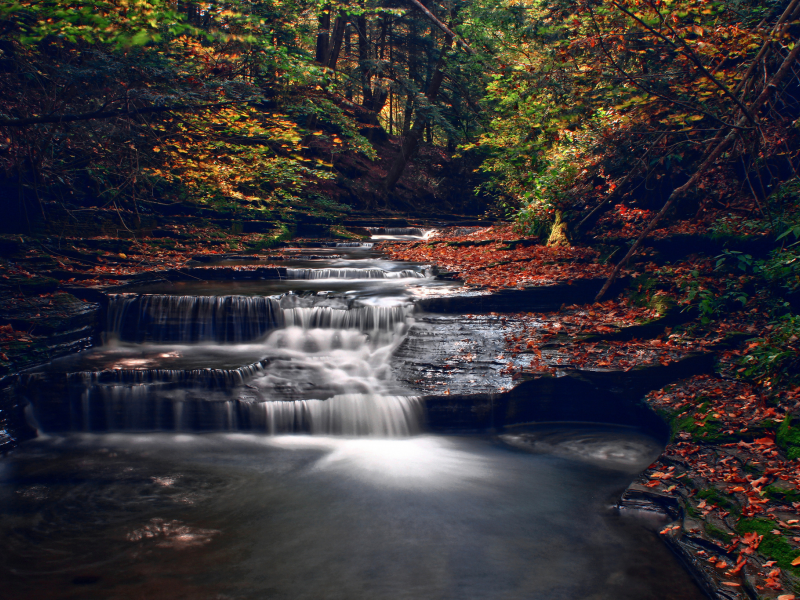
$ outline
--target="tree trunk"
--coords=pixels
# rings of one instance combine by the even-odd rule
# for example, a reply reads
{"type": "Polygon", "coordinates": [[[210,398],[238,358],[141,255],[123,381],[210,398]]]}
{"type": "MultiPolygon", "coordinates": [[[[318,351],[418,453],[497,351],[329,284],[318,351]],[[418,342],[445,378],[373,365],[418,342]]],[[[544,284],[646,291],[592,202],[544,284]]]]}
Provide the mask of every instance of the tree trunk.
{"type": "MultiPolygon", "coordinates": [[[[349,61],[352,57],[352,44],[351,40],[352,36],[352,23],[346,23],[344,39],[345,55],[345,60],[349,61]]],[[[345,97],[352,102],[353,96],[353,88],[349,78],[346,81],[345,97]]]]}
{"type": "Polygon", "coordinates": [[[369,107],[372,105],[372,96],[369,63],[369,43],[367,25],[367,21],[364,15],[359,15],[355,22],[358,35],[359,63],[360,77],[362,92],[362,106],[369,107]]]}
{"type": "Polygon", "coordinates": [[[347,16],[343,13],[335,19],[335,20],[329,44],[328,53],[324,64],[328,67],[335,70],[338,59],[340,54],[347,21],[347,16]]]}
{"type": "Polygon", "coordinates": [[[406,99],[406,103],[404,109],[403,120],[402,125],[402,129],[401,133],[405,136],[409,133],[411,126],[413,110],[413,97],[409,94],[406,99]]]}
{"type": "Polygon", "coordinates": [[[317,38],[316,52],[315,59],[317,63],[324,65],[329,54],[330,30],[330,5],[325,5],[319,17],[319,28],[317,38]]]}
{"type": "MultiPolygon", "coordinates": [[[[392,192],[404,170],[408,161],[417,150],[427,123],[426,116],[419,110],[417,119],[408,134],[404,136],[400,151],[390,168],[386,181],[386,189],[392,192]]],[[[435,101],[445,75],[442,70],[446,53],[452,44],[453,38],[450,36],[446,36],[435,70],[431,78],[426,95],[429,102],[435,101]]]]}

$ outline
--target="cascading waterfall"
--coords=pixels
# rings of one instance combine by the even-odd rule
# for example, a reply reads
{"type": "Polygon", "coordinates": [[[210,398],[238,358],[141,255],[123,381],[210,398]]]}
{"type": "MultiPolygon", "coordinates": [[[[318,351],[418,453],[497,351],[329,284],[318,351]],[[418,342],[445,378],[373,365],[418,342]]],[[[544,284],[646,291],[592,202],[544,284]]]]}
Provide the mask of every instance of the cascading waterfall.
{"type": "Polygon", "coordinates": [[[239,342],[260,338],[269,331],[283,325],[282,311],[278,299],[267,297],[232,296],[185,296],[146,294],[139,295],[109,295],[108,320],[108,333],[124,340],[139,342],[149,341],[196,342],[202,341],[239,342]]]}
{"type": "Polygon", "coordinates": [[[366,332],[393,332],[397,327],[405,324],[410,309],[405,306],[366,306],[343,310],[326,307],[301,307],[282,310],[285,326],[296,326],[306,329],[318,328],[333,329],[354,329],[366,332]]]}
{"type": "Polygon", "coordinates": [[[323,306],[282,308],[280,299],[272,297],[219,296],[128,295],[122,294],[109,296],[107,332],[113,337],[129,342],[177,342],[181,343],[214,342],[241,343],[263,338],[270,331],[288,326],[311,328],[357,329],[361,331],[390,331],[407,319],[410,309],[405,306],[367,306],[344,309],[323,306]]]}
{"type": "MultiPolygon", "coordinates": [[[[419,400],[394,387],[387,361],[406,333],[413,309],[409,304],[355,306],[347,298],[293,294],[271,297],[231,296],[182,296],[147,294],[117,294],[109,297],[108,318],[109,349],[100,370],[51,371],[29,374],[24,383],[43,431],[134,431],[173,430],[185,431],[234,430],[279,433],[302,432],[320,434],[397,436],[417,432],[421,413],[419,400]],[[236,364],[237,357],[261,356],[235,368],[190,368],[209,360],[215,365],[226,352],[228,364],[236,364]],[[163,365],[164,357],[188,368],[129,368],[124,365],[163,365]]],[[[343,270],[333,272],[388,273],[379,269],[343,270]]]]}
{"type": "Polygon", "coordinates": [[[330,242],[328,243],[322,243],[323,247],[342,248],[361,248],[368,249],[373,248],[374,244],[371,242],[330,242]]]}
{"type": "Polygon", "coordinates": [[[390,227],[386,228],[382,227],[370,227],[368,229],[372,235],[401,236],[417,236],[421,237],[425,235],[426,231],[421,228],[397,227],[390,227]]]}
{"type": "Polygon", "coordinates": [[[374,268],[367,269],[345,268],[331,268],[327,269],[286,269],[288,279],[306,280],[327,279],[392,279],[415,278],[422,278],[426,277],[426,273],[408,269],[397,271],[386,271],[382,269],[374,268]]]}
{"type": "Polygon", "coordinates": [[[364,394],[342,394],[324,401],[314,400],[287,402],[268,402],[248,405],[252,407],[251,419],[258,429],[272,434],[306,432],[314,434],[329,434],[355,436],[407,436],[418,432],[422,408],[418,398],[411,396],[379,396],[364,394]]]}

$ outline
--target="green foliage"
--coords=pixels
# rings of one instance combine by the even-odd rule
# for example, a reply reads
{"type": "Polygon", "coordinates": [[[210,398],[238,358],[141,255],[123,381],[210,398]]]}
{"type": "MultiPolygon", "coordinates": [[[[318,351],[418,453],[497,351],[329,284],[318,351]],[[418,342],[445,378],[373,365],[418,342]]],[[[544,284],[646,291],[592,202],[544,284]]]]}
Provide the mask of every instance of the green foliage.
{"type": "Polygon", "coordinates": [[[708,283],[696,270],[690,273],[690,277],[683,281],[682,285],[686,293],[685,302],[698,308],[700,313],[700,319],[703,324],[708,324],[714,319],[727,315],[734,310],[740,310],[746,306],[751,296],[743,288],[741,279],[724,279],[724,289],[715,289],[708,287],[708,283]]]}
{"type": "Polygon", "coordinates": [[[482,167],[491,177],[486,189],[519,207],[521,228],[534,230],[553,206],[574,216],[618,192],[657,202],[667,186],[691,173],[715,128],[731,119],[730,91],[739,83],[746,64],[756,53],[775,13],[762,6],[682,0],[660,3],[633,1],[574,3],[564,1],[536,1],[521,4],[506,2],[507,16],[491,14],[486,2],[470,8],[469,35],[495,47],[498,66],[491,74],[483,104],[492,116],[488,131],[464,147],[482,147],[490,154],[482,167]],[[551,181],[546,181],[552,164],[567,166],[567,170],[558,167],[551,181]],[[720,64],[718,56],[732,56],[731,63],[720,64]]]}
{"type": "Polygon", "coordinates": [[[737,525],[737,531],[741,534],[754,532],[764,536],[758,548],[759,552],[776,561],[780,568],[791,572],[796,575],[800,575],[800,567],[791,567],[792,561],[800,555],[800,549],[796,549],[791,546],[782,535],[777,535],[771,532],[775,529],[775,522],[767,519],[757,519],[741,519],[737,525]]]}
{"type": "MultiPolygon", "coordinates": [[[[786,452],[787,456],[790,460],[800,459],[800,418],[788,414],[777,430],[776,440],[777,444],[786,452]]],[[[791,501],[800,501],[800,497],[796,499],[791,501]]]]}
{"type": "Polygon", "coordinates": [[[730,212],[728,215],[718,218],[711,226],[710,231],[712,238],[721,239],[729,239],[751,234],[760,234],[765,232],[769,227],[769,222],[760,217],[756,219],[744,217],[730,212]]]}
{"type": "Polygon", "coordinates": [[[247,244],[247,247],[252,250],[259,250],[268,249],[274,247],[281,242],[291,240],[294,231],[286,224],[280,224],[274,231],[269,234],[265,235],[259,240],[247,244]]]}
{"type": "Polygon", "coordinates": [[[659,275],[671,275],[670,270],[666,269],[663,271],[639,276],[632,280],[627,292],[627,296],[632,303],[637,306],[650,308],[656,310],[661,316],[665,315],[675,307],[675,299],[670,295],[660,290],[661,286],[659,280],[659,275]]]}
{"type": "Polygon", "coordinates": [[[24,44],[35,44],[51,38],[58,38],[73,44],[80,42],[92,44],[108,44],[119,48],[143,45],[161,40],[164,33],[176,35],[195,30],[186,21],[183,15],[173,10],[173,3],[166,0],[132,0],[125,2],[74,0],[67,2],[63,0],[1,0],[0,5],[0,26],[6,35],[11,35],[24,44]]]}
{"type": "Polygon", "coordinates": [[[797,342],[800,337],[800,315],[787,314],[769,324],[768,331],[766,335],[748,340],[747,353],[742,357],[743,375],[761,382],[768,382],[772,385],[779,383],[794,383],[800,381],[800,355],[797,348],[797,342]]]}

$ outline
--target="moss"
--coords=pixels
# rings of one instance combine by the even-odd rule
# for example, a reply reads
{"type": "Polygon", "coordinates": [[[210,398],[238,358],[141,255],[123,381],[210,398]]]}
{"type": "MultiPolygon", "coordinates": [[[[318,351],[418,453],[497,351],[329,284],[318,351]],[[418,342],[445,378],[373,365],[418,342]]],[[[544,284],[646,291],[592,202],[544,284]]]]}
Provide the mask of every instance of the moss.
{"type": "Polygon", "coordinates": [[[769,485],[763,489],[765,495],[772,500],[787,503],[800,502],[800,492],[796,490],[784,489],[779,488],[773,485],[769,485]]]}
{"type": "Polygon", "coordinates": [[[786,417],[777,430],[776,441],[779,446],[785,451],[789,459],[794,460],[800,458],[800,419],[790,415],[786,417]]]}
{"type": "Polygon", "coordinates": [[[265,235],[259,239],[245,243],[245,245],[248,249],[255,250],[261,250],[271,248],[283,241],[291,240],[293,234],[292,230],[285,224],[281,224],[279,227],[269,234],[265,235]]]}
{"type": "Polygon", "coordinates": [[[55,291],[58,287],[59,281],[55,278],[35,276],[31,277],[27,277],[15,275],[10,275],[4,283],[4,287],[7,287],[16,292],[20,292],[27,295],[35,295],[49,293],[55,291]]]}
{"type": "Polygon", "coordinates": [[[662,420],[669,425],[670,429],[670,443],[673,442],[678,431],[676,427],[676,411],[660,408],[655,410],[655,411],[662,420]]]}
{"type": "Polygon", "coordinates": [[[660,286],[657,276],[644,275],[632,280],[629,290],[627,294],[630,300],[637,306],[644,307],[655,310],[661,315],[666,315],[676,309],[677,302],[674,297],[660,291],[660,286]]]}
{"type": "Polygon", "coordinates": [[[762,472],[763,470],[749,462],[745,462],[742,466],[743,470],[748,473],[753,474],[758,474],[762,472]]]}
{"type": "Polygon", "coordinates": [[[176,240],[168,238],[163,238],[150,241],[151,245],[169,249],[175,249],[178,243],[176,240]]]}
{"type": "Polygon", "coordinates": [[[705,500],[710,503],[721,507],[730,508],[732,504],[731,500],[714,487],[709,487],[698,492],[697,497],[705,500]]]}
{"type": "Polygon", "coordinates": [[[722,423],[710,414],[701,420],[697,418],[698,413],[702,413],[708,410],[709,406],[709,401],[702,398],[697,398],[703,402],[691,413],[679,419],[675,419],[673,427],[676,432],[680,431],[690,433],[694,437],[701,437],[705,440],[711,442],[730,442],[740,439],[734,434],[723,434],[721,428],[722,423]]]}
{"type": "Polygon", "coordinates": [[[711,523],[705,523],[704,526],[706,533],[711,537],[721,541],[726,545],[730,544],[733,536],[720,528],[716,526],[711,523]]]}
{"type": "Polygon", "coordinates": [[[369,239],[370,235],[365,235],[353,232],[340,225],[333,225],[330,230],[330,235],[334,238],[339,238],[347,240],[352,240],[356,241],[369,239]]]}
{"type": "Polygon", "coordinates": [[[673,414],[666,419],[670,424],[673,439],[678,432],[690,433],[693,437],[709,443],[730,443],[762,437],[769,429],[768,425],[753,425],[744,434],[736,430],[732,431],[728,425],[719,419],[715,418],[712,412],[699,420],[698,415],[708,412],[709,401],[701,396],[696,399],[700,404],[690,413],[680,418],[673,414]]]}
{"type": "Polygon", "coordinates": [[[765,519],[742,519],[737,525],[737,531],[742,534],[750,532],[754,532],[764,536],[758,548],[759,552],[776,561],[779,567],[796,575],[800,575],[800,567],[791,567],[792,561],[800,555],[800,550],[791,546],[782,535],[777,535],[771,532],[776,529],[776,522],[765,519]]]}

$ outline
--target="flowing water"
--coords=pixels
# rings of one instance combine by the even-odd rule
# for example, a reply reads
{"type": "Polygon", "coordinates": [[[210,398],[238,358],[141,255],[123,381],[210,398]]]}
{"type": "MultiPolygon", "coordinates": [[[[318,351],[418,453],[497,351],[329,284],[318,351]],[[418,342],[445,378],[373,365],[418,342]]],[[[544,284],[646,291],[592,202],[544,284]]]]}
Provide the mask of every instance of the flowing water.
{"type": "MultiPolygon", "coordinates": [[[[110,297],[105,345],[55,362],[24,375],[20,392],[30,401],[30,416],[42,433],[0,462],[0,582],[3,598],[373,599],[386,598],[697,599],[702,595],[653,532],[662,522],[621,517],[610,507],[634,475],[660,454],[660,444],[640,431],[609,426],[543,425],[491,436],[436,436],[424,433],[423,401],[393,378],[390,359],[414,321],[413,300],[449,285],[434,279],[424,265],[391,264],[375,255],[370,247],[337,247],[325,259],[299,255],[287,265],[287,280],[156,284],[110,297]]],[[[425,231],[383,231],[375,235],[424,237],[425,231]]]]}

